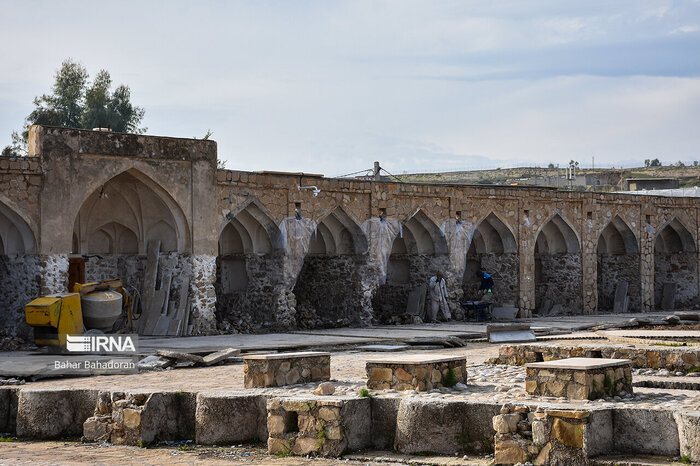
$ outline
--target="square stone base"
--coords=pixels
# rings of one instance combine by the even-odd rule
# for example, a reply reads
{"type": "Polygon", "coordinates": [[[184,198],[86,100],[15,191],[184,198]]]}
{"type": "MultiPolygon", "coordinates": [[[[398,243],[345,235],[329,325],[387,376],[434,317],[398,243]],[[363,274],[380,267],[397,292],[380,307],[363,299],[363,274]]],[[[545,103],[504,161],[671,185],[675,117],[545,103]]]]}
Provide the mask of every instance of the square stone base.
{"type": "Polygon", "coordinates": [[[322,352],[299,352],[297,353],[280,353],[265,355],[254,355],[244,356],[244,384],[246,388],[259,388],[300,384],[311,382],[330,380],[330,354],[322,352]]]}
{"type": "Polygon", "coordinates": [[[631,362],[627,360],[589,358],[571,358],[561,360],[528,364],[526,371],[526,391],[533,395],[595,400],[600,398],[611,397],[633,392],[631,372],[631,362]]]}
{"type": "Polygon", "coordinates": [[[419,355],[370,360],[366,364],[367,378],[367,387],[373,389],[417,390],[424,391],[445,386],[449,386],[459,383],[466,383],[467,379],[466,362],[466,357],[427,358],[419,355]]]}

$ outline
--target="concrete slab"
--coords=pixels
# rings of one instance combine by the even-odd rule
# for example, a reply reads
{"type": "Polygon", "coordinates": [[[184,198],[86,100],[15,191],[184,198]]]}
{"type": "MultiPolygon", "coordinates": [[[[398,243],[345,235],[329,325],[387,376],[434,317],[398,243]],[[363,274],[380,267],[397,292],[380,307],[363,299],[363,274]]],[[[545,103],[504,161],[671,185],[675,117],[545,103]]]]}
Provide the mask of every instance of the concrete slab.
{"type": "Polygon", "coordinates": [[[536,337],[534,331],[530,330],[505,330],[501,331],[494,332],[489,335],[489,342],[492,343],[527,342],[536,341],[536,337]]]}
{"type": "Polygon", "coordinates": [[[550,361],[531,363],[526,365],[527,368],[548,369],[560,369],[583,370],[591,370],[612,367],[617,367],[631,365],[631,361],[627,359],[575,358],[570,358],[564,359],[550,361]]]}

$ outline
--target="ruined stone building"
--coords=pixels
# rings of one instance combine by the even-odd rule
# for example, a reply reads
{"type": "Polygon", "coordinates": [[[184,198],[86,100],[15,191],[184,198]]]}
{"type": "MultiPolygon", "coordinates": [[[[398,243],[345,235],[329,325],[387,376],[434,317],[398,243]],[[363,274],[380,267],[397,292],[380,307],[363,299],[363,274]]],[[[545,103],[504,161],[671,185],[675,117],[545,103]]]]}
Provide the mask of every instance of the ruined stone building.
{"type": "Polygon", "coordinates": [[[34,126],[30,130],[29,157],[0,159],[0,326],[7,335],[26,333],[22,306],[38,295],[66,291],[70,275],[88,280],[119,277],[136,290],[142,286],[147,248],[156,240],[160,246],[160,266],[173,280],[156,285],[174,287],[163,313],[187,300],[191,310],[189,324],[192,334],[404,322],[409,292],[424,284],[437,269],[446,272],[451,298],[474,298],[478,283],[474,273],[479,266],[494,275],[497,302],[519,307],[522,316],[553,309],[572,314],[612,310],[617,283],[627,281],[630,311],[651,311],[661,306],[665,288],[675,299],[676,308],[694,305],[698,296],[698,216],[700,204],[696,199],[562,191],[535,187],[428,185],[325,178],[316,175],[218,170],[216,142],[34,126]]]}

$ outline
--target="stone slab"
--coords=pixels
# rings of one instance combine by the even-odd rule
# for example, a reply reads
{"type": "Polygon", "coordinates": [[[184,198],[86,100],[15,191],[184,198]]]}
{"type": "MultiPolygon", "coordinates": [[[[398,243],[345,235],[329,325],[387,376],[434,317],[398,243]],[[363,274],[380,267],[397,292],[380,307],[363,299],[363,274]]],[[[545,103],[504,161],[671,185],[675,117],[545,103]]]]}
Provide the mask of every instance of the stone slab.
{"type": "Polygon", "coordinates": [[[194,363],[203,363],[203,357],[195,354],[186,353],[168,350],[157,350],[156,353],[159,356],[179,360],[190,361],[194,363]]]}
{"type": "Polygon", "coordinates": [[[367,345],[356,348],[361,351],[374,352],[395,352],[408,350],[413,348],[407,345],[367,345]]]}
{"type": "Polygon", "coordinates": [[[459,361],[466,360],[466,356],[430,356],[419,354],[412,355],[394,356],[380,357],[366,360],[367,363],[380,364],[390,364],[413,365],[433,364],[445,362],[459,361]]]}
{"type": "Polygon", "coordinates": [[[18,437],[39,440],[79,437],[83,431],[83,422],[93,414],[96,406],[98,394],[98,390],[50,389],[25,389],[19,391],[17,406],[16,431],[18,437]]]}
{"type": "Polygon", "coordinates": [[[626,359],[613,359],[591,358],[569,358],[559,360],[531,363],[526,365],[527,368],[543,369],[558,369],[581,370],[592,370],[610,367],[619,367],[631,365],[631,361],[626,359]]]}
{"type": "Polygon", "coordinates": [[[510,307],[494,307],[492,310],[492,318],[498,320],[512,320],[516,319],[520,308],[510,307]]]}
{"type": "Polygon", "coordinates": [[[228,359],[229,358],[240,354],[240,349],[228,348],[208,355],[203,357],[203,361],[204,365],[208,366],[213,365],[228,359]]]}
{"type": "Polygon", "coordinates": [[[311,357],[330,356],[330,353],[326,352],[294,352],[290,353],[276,353],[266,354],[244,355],[243,358],[245,360],[272,360],[291,359],[311,357]]]}
{"type": "Polygon", "coordinates": [[[536,337],[533,330],[505,330],[491,333],[489,337],[489,342],[492,343],[525,342],[536,341],[536,337]]]}

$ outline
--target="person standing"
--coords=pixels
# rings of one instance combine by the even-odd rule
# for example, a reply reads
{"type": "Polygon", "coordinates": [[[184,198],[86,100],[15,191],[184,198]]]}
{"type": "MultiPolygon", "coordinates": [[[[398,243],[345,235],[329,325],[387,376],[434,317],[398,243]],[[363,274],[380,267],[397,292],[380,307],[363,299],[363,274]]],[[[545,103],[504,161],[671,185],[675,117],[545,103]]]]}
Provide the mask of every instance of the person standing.
{"type": "Polygon", "coordinates": [[[447,297],[446,280],[444,274],[441,272],[437,272],[436,275],[432,276],[429,281],[429,293],[431,302],[429,309],[429,313],[427,322],[437,322],[438,315],[438,311],[441,311],[445,321],[451,321],[451,315],[447,303],[447,297]]]}

